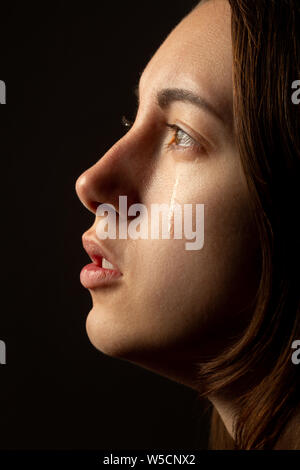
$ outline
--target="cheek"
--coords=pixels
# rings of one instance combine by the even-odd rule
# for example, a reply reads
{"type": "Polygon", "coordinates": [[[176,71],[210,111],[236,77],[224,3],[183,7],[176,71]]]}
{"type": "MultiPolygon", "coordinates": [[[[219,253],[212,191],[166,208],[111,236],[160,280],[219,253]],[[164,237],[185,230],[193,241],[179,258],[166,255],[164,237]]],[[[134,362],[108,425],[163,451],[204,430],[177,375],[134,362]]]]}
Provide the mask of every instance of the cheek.
{"type": "MultiPolygon", "coordinates": [[[[172,328],[180,330],[183,326],[188,328],[221,321],[231,316],[235,319],[238,312],[251,303],[257,289],[260,270],[259,240],[250,208],[250,200],[245,179],[238,158],[232,155],[228,155],[221,161],[207,161],[200,165],[182,165],[179,171],[172,176],[174,184],[169,186],[168,198],[171,199],[176,188],[176,201],[180,204],[204,204],[204,247],[197,251],[186,251],[185,246],[186,240],[161,240],[144,246],[144,252],[150,266],[149,272],[141,279],[137,295],[142,293],[145,300],[144,308],[158,312],[163,309],[163,321],[172,319],[172,328]],[[158,288],[158,296],[154,290],[158,288]]],[[[155,194],[163,194],[163,187],[155,189],[155,194]]]]}

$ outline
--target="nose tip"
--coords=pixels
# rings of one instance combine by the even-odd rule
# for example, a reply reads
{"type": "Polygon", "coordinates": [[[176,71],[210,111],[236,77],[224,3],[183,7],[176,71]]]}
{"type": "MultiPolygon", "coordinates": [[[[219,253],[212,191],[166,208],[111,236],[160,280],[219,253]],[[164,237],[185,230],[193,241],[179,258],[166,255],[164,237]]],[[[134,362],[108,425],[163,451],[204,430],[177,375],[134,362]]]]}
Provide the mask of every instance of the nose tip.
{"type": "Polygon", "coordinates": [[[85,183],[86,177],[85,178],[85,173],[82,173],[77,179],[75,183],[75,190],[80,200],[81,196],[81,191],[82,187],[85,183]]]}
{"type": "Polygon", "coordinates": [[[86,208],[93,213],[95,213],[95,205],[89,196],[89,190],[87,174],[88,169],[78,177],[75,184],[75,190],[79,199],[86,208]]]}

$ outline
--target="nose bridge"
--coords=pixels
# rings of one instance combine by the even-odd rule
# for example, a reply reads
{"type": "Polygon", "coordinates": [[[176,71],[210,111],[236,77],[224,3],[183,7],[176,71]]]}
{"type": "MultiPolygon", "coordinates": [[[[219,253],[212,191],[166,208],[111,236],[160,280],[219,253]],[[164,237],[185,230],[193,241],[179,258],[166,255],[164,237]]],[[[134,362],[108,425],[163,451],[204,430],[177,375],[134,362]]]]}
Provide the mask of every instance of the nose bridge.
{"type": "Polygon", "coordinates": [[[134,203],[141,201],[143,188],[145,188],[150,166],[146,160],[150,158],[149,151],[142,143],[142,139],[133,133],[131,129],[128,133],[111,147],[106,154],[102,157],[91,167],[82,174],[76,181],[76,191],[79,198],[84,205],[91,211],[95,213],[98,206],[103,203],[107,203],[111,204],[118,210],[120,195],[126,195],[128,206],[134,203]]]}

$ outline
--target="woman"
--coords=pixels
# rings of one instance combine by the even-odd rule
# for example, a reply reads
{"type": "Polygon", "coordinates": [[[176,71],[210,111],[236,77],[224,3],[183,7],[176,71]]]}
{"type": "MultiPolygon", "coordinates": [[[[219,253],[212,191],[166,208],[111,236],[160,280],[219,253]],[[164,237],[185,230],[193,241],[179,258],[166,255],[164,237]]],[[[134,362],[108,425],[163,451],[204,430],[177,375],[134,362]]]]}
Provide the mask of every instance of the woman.
{"type": "MultiPolygon", "coordinates": [[[[152,58],[141,75],[138,90],[139,104],[136,119],[126,134],[94,165],[77,179],[76,190],[83,204],[96,215],[94,225],[83,235],[83,243],[93,262],[81,271],[81,281],[90,291],[94,303],[86,322],[88,336],[96,348],[108,355],[127,360],[193,388],[212,403],[211,449],[300,449],[300,416],[299,369],[292,361],[292,342],[299,338],[299,249],[296,225],[300,146],[299,107],[292,102],[292,85],[300,76],[299,8],[296,0],[206,0],[199,3],[170,34],[152,58]],[[115,209],[116,223],[119,228],[125,222],[119,197],[126,194],[128,206],[137,203],[150,210],[153,204],[167,204],[169,208],[169,233],[174,235],[174,205],[204,205],[204,244],[199,250],[186,250],[184,238],[156,239],[150,237],[102,238],[98,229],[105,213],[96,211],[104,203],[115,209]]],[[[128,222],[137,219],[133,211],[126,218],[128,222]]]]}

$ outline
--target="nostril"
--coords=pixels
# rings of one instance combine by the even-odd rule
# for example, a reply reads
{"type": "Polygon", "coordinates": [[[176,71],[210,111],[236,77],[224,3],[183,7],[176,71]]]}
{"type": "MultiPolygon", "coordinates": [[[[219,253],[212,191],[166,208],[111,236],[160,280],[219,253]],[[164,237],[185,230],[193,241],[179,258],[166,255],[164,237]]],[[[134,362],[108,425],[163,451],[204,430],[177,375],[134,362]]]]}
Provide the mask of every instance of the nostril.
{"type": "Polygon", "coordinates": [[[101,203],[96,201],[90,201],[89,205],[90,209],[91,210],[95,213],[96,213],[97,209],[101,203]]]}

